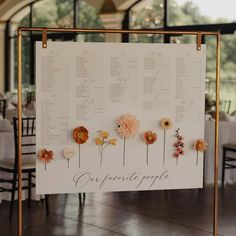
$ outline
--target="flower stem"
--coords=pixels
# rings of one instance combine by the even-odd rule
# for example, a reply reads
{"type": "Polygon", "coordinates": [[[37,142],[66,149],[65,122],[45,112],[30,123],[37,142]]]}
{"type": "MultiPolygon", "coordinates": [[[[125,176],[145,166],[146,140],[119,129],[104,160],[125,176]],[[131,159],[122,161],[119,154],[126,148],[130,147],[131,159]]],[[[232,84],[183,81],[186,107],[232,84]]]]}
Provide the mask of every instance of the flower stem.
{"type": "Polygon", "coordinates": [[[68,165],[68,169],[69,167],[69,158],[67,161],[68,165]]]}
{"type": "Polygon", "coordinates": [[[46,161],[45,163],[45,171],[46,169],[46,161]]]}
{"type": "Polygon", "coordinates": [[[80,143],[79,145],[79,168],[80,166],[80,143]]]}
{"type": "Polygon", "coordinates": [[[125,166],[125,143],[126,139],[124,138],[123,151],[123,166],[125,166]]]}
{"type": "Polygon", "coordinates": [[[178,161],[179,157],[177,157],[176,160],[176,165],[178,165],[178,161]]]}
{"type": "Polygon", "coordinates": [[[101,156],[100,163],[100,168],[102,166],[103,152],[103,145],[101,145],[100,156],[101,156]]]}
{"type": "Polygon", "coordinates": [[[148,147],[149,145],[147,143],[147,159],[146,161],[147,167],[149,162],[149,158],[148,147]]]}
{"type": "Polygon", "coordinates": [[[165,143],[166,139],[165,141],[166,137],[166,130],[164,130],[164,143],[163,156],[163,165],[165,165],[165,143]]]}
{"type": "Polygon", "coordinates": [[[197,152],[196,163],[196,167],[198,164],[198,149],[197,152]]]}

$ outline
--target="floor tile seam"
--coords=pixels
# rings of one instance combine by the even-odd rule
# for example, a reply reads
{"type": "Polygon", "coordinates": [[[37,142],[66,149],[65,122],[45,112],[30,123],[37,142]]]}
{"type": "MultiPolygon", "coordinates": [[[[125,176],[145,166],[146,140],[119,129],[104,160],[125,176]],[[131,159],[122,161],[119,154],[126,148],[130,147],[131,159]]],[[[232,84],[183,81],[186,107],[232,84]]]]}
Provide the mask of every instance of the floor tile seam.
{"type": "Polygon", "coordinates": [[[79,222],[83,224],[84,224],[98,228],[103,229],[103,230],[117,234],[121,236],[129,236],[127,235],[116,232],[112,230],[107,229],[103,227],[95,225],[95,224],[88,223],[84,221],[78,220],[75,219],[64,215],[62,215],[58,213],[54,212],[53,214],[57,215],[64,218],[69,219],[75,222],[79,222]]]}
{"type": "MultiPolygon", "coordinates": [[[[161,220],[165,222],[172,223],[170,224],[181,226],[187,228],[196,230],[208,233],[212,233],[212,231],[207,230],[191,226],[189,226],[184,224],[180,224],[170,220],[166,219],[166,217],[161,215],[156,217],[149,216],[139,212],[135,211],[128,210],[124,208],[120,207],[116,205],[105,204],[105,203],[101,201],[97,201],[92,199],[87,199],[87,201],[94,202],[98,204],[104,205],[105,206],[122,210],[128,212],[139,215],[152,219],[157,220],[161,220]]],[[[219,236],[226,236],[228,235],[221,234],[220,232],[219,236]]]]}
{"type": "MultiPolygon", "coordinates": [[[[192,227],[184,224],[180,224],[167,219],[166,218],[165,216],[161,216],[161,215],[156,217],[152,217],[139,212],[127,210],[127,209],[113,205],[104,204],[103,202],[95,201],[92,202],[96,202],[96,203],[110,207],[116,208],[122,210],[139,215],[144,216],[151,219],[157,220],[161,220],[165,222],[170,223],[174,225],[182,226],[183,227],[196,230],[208,233],[211,233],[212,235],[212,231],[204,230],[206,229],[201,229],[196,227],[192,227]]],[[[218,235],[221,236],[225,236],[227,235],[221,234],[218,235]]],[[[92,201],[91,199],[90,201],[92,201]]]]}

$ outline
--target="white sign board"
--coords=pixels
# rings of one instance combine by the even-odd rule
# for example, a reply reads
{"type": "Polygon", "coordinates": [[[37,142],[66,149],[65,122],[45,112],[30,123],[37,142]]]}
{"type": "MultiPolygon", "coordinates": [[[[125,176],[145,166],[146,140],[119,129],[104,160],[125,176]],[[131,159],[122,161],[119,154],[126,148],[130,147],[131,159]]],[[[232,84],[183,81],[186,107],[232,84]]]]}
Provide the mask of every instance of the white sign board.
{"type": "Polygon", "coordinates": [[[45,193],[59,193],[144,190],[196,188],[202,187],[203,179],[203,153],[197,152],[193,147],[194,141],[204,137],[204,93],[206,58],[204,45],[198,52],[195,45],[158,44],[92,43],[58,42],[49,42],[46,49],[42,48],[40,41],[36,46],[36,80],[37,152],[40,157],[36,162],[36,189],[38,194],[45,193]],[[53,156],[53,160],[47,163],[43,161],[48,160],[53,156]]]}

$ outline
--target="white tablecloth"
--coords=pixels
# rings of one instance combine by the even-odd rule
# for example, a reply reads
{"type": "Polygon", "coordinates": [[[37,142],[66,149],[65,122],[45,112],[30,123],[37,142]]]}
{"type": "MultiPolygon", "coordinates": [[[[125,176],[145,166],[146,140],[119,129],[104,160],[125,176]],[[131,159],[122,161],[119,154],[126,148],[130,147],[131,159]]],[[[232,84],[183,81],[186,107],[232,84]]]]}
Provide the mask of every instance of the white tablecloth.
{"type": "MultiPolygon", "coordinates": [[[[213,183],[214,181],[214,140],[215,126],[215,122],[213,121],[205,121],[205,140],[207,141],[208,145],[208,149],[205,153],[205,167],[204,174],[205,172],[204,179],[205,183],[213,183]]],[[[220,121],[219,124],[219,179],[219,183],[221,183],[222,163],[222,145],[226,143],[235,143],[236,145],[236,122],[228,121],[220,121]]],[[[236,169],[230,169],[225,171],[225,183],[229,183],[236,182],[236,169]]]]}

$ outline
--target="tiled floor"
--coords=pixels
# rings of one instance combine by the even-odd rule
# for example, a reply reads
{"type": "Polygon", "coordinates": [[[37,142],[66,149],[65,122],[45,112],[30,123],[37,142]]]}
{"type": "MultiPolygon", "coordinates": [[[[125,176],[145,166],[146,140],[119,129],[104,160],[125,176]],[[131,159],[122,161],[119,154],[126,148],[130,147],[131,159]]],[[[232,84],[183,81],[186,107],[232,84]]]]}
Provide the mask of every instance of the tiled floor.
{"type": "MultiPolygon", "coordinates": [[[[212,188],[208,187],[203,190],[183,190],[161,191],[128,192],[124,192],[97,194],[91,193],[86,194],[86,199],[84,205],[79,206],[79,199],[77,194],[63,194],[50,196],[50,216],[46,216],[45,210],[39,202],[33,202],[32,206],[29,210],[24,202],[24,235],[38,236],[69,235],[92,236],[113,236],[117,235],[138,236],[152,236],[156,235],[165,236],[208,236],[212,235],[212,220],[213,198],[212,188]]],[[[225,187],[224,192],[220,190],[219,193],[220,202],[219,207],[219,235],[232,236],[236,236],[236,186],[225,187]]],[[[15,210],[13,221],[9,224],[8,217],[8,212],[9,202],[3,201],[0,205],[0,218],[1,222],[0,233],[1,236],[17,235],[17,213],[15,210]]]]}

